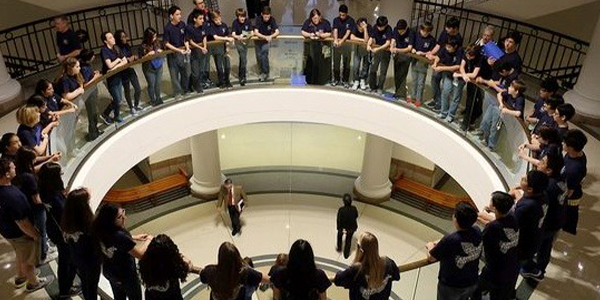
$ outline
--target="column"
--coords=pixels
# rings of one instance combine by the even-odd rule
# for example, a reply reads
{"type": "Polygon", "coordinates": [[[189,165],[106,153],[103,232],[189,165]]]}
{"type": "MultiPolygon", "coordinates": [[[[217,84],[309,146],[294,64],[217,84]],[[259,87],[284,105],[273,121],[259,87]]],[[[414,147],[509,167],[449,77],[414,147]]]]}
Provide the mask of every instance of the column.
{"type": "Polygon", "coordinates": [[[214,199],[218,194],[224,177],[221,173],[220,160],[218,142],[218,134],[216,130],[200,134],[190,138],[191,153],[192,159],[193,174],[190,180],[192,195],[202,199],[214,199]]]}
{"type": "Polygon", "coordinates": [[[0,111],[7,112],[15,108],[20,104],[21,96],[21,87],[20,83],[16,80],[11,78],[7,71],[6,66],[1,52],[0,55],[0,111]]]}
{"type": "Polygon", "coordinates": [[[354,194],[360,199],[366,202],[377,204],[389,200],[391,193],[391,189],[392,185],[389,179],[390,168],[393,144],[391,141],[372,134],[367,134],[361,174],[356,180],[354,186],[354,194]]]}
{"type": "Polygon", "coordinates": [[[600,81],[600,21],[596,21],[595,29],[583,65],[582,69],[577,82],[573,89],[564,94],[565,102],[571,103],[575,107],[577,115],[590,119],[594,119],[596,121],[600,121],[600,84],[598,84],[600,81]]]}

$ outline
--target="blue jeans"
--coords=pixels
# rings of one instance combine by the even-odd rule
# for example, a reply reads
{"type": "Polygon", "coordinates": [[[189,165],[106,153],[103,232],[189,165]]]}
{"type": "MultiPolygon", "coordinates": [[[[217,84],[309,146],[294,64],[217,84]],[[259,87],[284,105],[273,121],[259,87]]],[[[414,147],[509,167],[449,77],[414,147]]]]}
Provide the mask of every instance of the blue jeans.
{"type": "Polygon", "coordinates": [[[265,41],[256,41],[255,44],[255,51],[258,64],[259,68],[260,74],[264,74],[268,76],[270,72],[269,57],[269,55],[270,43],[265,41]]]}
{"type": "Polygon", "coordinates": [[[173,95],[175,96],[187,93],[189,90],[189,67],[184,54],[178,53],[167,54],[167,62],[170,74],[170,77],[173,91],[173,95]]]}
{"type": "Polygon", "coordinates": [[[485,112],[480,125],[480,129],[483,133],[483,137],[487,142],[489,148],[493,150],[495,148],[498,137],[498,123],[500,119],[500,114],[499,107],[491,103],[487,108],[485,112]]]}
{"type": "Polygon", "coordinates": [[[435,103],[435,109],[440,109],[441,107],[441,101],[440,103],[441,95],[441,84],[443,76],[443,72],[432,72],[431,81],[432,90],[434,103],[435,103]]]}
{"type": "Polygon", "coordinates": [[[441,99],[441,113],[443,117],[449,116],[453,119],[462,96],[462,92],[465,82],[461,79],[456,79],[455,81],[451,74],[446,74],[446,71],[442,76],[442,84],[441,99]]]}
{"type": "Polygon", "coordinates": [[[208,54],[203,54],[200,49],[194,48],[192,52],[190,59],[191,75],[191,80],[190,84],[191,88],[197,92],[202,92],[203,88],[202,86],[205,81],[202,70],[204,69],[208,59],[208,54]]]}
{"type": "Polygon", "coordinates": [[[138,77],[136,72],[133,68],[129,68],[123,71],[122,83],[124,91],[125,98],[127,102],[130,109],[134,108],[139,106],[141,95],[141,89],[138,77]],[[130,86],[133,86],[134,90],[134,97],[133,102],[131,96],[130,86]]]}
{"type": "Polygon", "coordinates": [[[42,205],[34,205],[33,210],[34,216],[33,214],[34,227],[38,230],[40,235],[41,249],[41,255],[40,259],[43,260],[45,259],[48,251],[48,237],[46,229],[47,216],[45,207],[42,205]]]}
{"type": "Polygon", "coordinates": [[[111,103],[107,106],[103,113],[104,116],[109,116],[110,112],[113,111],[113,118],[118,120],[120,112],[120,104],[122,100],[122,80],[120,74],[116,74],[106,79],[107,88],[112,98],[111,103]]]}
{"type": "Polygon", "coordinates": [[[214,62],[216,67],[218,78],[218,82],[219,86],[230,83],[230,59],[226,52],[225,45],[218,44],[211,50],[214,62]]]}
{"type": "Polygon", "coordinates": [[[161,96],[161,82],[163,69],[163,65],[157,69],[152,66],[150,62],[147,62],[142,65],[143,72],[146,80],[148,84],[147,89],[151,105],[158,105],[163,103],[161,96]]]}
{"type": "Polygon", "coordinates": [[[353,72],[353,80],[357,81],[360,80],[366,80],[368,75],[369,69],[369,54],[364,47],[357,45],[354,52],[353,57],[354,55],[353,69],[352,74],[353,72]]]}
{"type": "Polygon", "coordinates": [[[247,70],[247,57],[248,47],[247,42],[236,41],[235,45],[238,52],[239,60],[238,73],[238,77],[240,81],[244,81],[246,80],[247,70]]]}
{"type": "Polygon", "coordinates": [[[411,73],[413,81],[413,87],[412,94],[415,100],[422,101],[423,99],[423,93],[425,85],[427,74],[428,65],[424,63],[417,60],[413,60],[411,64],[411,73]]]}

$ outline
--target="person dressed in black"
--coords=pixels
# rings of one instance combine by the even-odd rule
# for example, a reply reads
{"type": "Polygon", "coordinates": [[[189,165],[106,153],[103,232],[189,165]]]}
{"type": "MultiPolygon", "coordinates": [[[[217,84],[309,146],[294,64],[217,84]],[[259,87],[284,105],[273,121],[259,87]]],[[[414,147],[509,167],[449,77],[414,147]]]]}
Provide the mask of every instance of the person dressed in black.
{"type": "Polygon", "coordinates": [[[353,235],[358,228],[357,221],[358,216],[358,212],[356,207],[352,205],[352,198],[350,194],[343,194],[343,200],[344,206],[339,208],[337,215],[337,236],[336,251],[340,252],[342,248],[342,239],[344,232],[346,235],[344,250],[344,258],[348,258],[350,254],[352,239],[353,235]]]}
{"type": "Polygon", "coordinates": [[[335,286],[341,286],[349,290],[349,300],[359,300],[363,299],[370,300],[385,300],[389,299],[391,292],[392,282],[400,280],[400,272],[398,267],[394,261],[388,257],[380,256],[378,242],[377,238],[371,233],[366,232],[361,235],[353,264],[345,270],[337,272],[334,280],[335,286]]]}
{"type": "MultiPolygon", "coordinates": [[[[122,83],[125,98],[130,109],[131,114],[134,116],[143,109],[140,107],[141,89],[137,74],[134,68],[128,68],[121,71],[122,77],[122,83]],[[131,85],[134,90],[133,100],[131,96],[131,85]]],[[[138,56],[134,54],[129,43],[129,37],[124,30],[117,30],[114,35],[116,44],[119,48],[124,58],[128,62],[132,62],[138,59],[138,56]]]]}
{"type": "Polygon", "coordinates": [[[383,93],[385,80],[387,76],[387,72],[391,56],[389,49],[392,37],[392,29],[388,24],[388,19],[384,16],[378,16],[375,26],[373,26],[369,34],[370,38],[367,45],[367,51],[372,54],[372,65],[369,71],[369,76],[368,81],[371,92],[377,92],[381,94],[383,93]]]}
{"type": "Polygon", "coordinates": [[[70,28],[69,23],[67,17],[63,15],[64,16],[59,16],[54,19],[54,23],[56,31],[56,42],[58,47],[58,51],[57,58],[60,63],[64,62],[68,58],[72,57],[74,58],[78,56],[82,50],[82,46],[76,33],[70,28]]]}
{"type": "Polygon", "coordinates": [[[575,235],[577,231],[577,227],[579,216],[579,202],[583,195],[582,187],[582,183],[587,173],[587,159],[584,150],[584,148],[587,143],[587,138],[583,132],[576,129],[568,131],[564,138],[563,145],[563,149],[566,153],[564,157],[564,166],[561,172],[562,179],[567,184],[567,205],[565,215],[565,222],[563,228],[564,231],[575,235]]]}
{"type": "Polygon", "coordinates": [[[220,209],[221,205],[225,204],[230,216],[232,225],[232,235],[236,235],[241,229],[240,219],[240,215],[244,206],[247,205],[247,197],[243,187],[234,185],[233,181],[228,177],[224,182],[224,183],[221,187],[218,197],[217,205],[217,209],[220,209]]]}
{"type": "Polygon", "coordinates": [[[305,55],[304,64],[304,73],[307,83],[321,85],[325,84],[331,80],[331,59],[332,53],[331,44],[322,40],[331,37],[332,33],[330,22],[323,18],[321,12],[316,8],[311,10],[309,17],[303,24],[301,31],[302,36],[308,40],[304,44],[304,51],[305,55]]]}
{"type": "Polygon", "coordinates": [[[247,294],[247,291],[256,290],[261,282],[267,282],[268,278],[265,276],[263,281],[263,274],[246,265],[235,245],[229,242],[223,242],[219,248],[218,257],[218,263],[215,265],[207,265],[200,273],[200,278],[202,282],[207,284],[211,289],[210,300],[217,300],[225,299],[234,300],[246,300],[251,299],[251,294],[247,294]]]}
{"type": "Polygon", "coordinates": [[[517,246],[519,233],[517,222],[513,215],[509,213],[515,202],[511,195],[504,192],[497,191],[492,194],[490,203],[486,209],[489,212],[495,214],[495,219],[487,224],[482,234],[483,244],[486,264],[481,273],[477,291],[473,296],[472,300],[480,300],[484,291],[490,293],[490,300],[510,300],[513,293],[519,272],[517,246]]]}
{"type": "Polygon", "coordinates": [[[96,239],[99,241],[101,250],[103,254],[103,273],[110,283],[114,296],[114,300],[142,300],[142,292],[134,258],[141,259],[153,237],[146,234],[139,234],[133,237],[124,227],[126,217],[124,209],[120,208],[113,204],[105,204],[100,209],[94,221],[92,229],[96,239]],[[136,241],[141,242],[136,245],[136,241]]]}
{"type": "Polygon", "coordinates": [[[326,299],[327,295],[326,291],[332,284],[323,270],[316,268],[313,251],[311,246],[307,240],[299,239],[294,242],[290,249],[287,266],[278,269],[273,272],[270,279],[273,284],[273,300],[309,300],[326,299]]]}
{"type": "Polygon", "coordinates": [[[72,261],[76,268],[78,276],[81,281],[82,295],[85,300],[98,300],[98,283],[100,278],[101,268],[101,256],[99,246],[92,237],[91,233],[94,216],[89,204],[90,198],[90,194],[86,188],[78,188],[68,193],[63,210],[61,221],[61,225],[65,242],[69,247],[72,261]]]}
{"type": "Polygon", "coordinates": [[[333,80],[332,85],[342,85],[347,88],[349,87],[350,75],[350,65],[352,50],[352,45],[344,42],[350,39],[351,32],[356,25],[354,19],[348,15],[348,5],[342,4],[339,8],[339,16],[333,19],[334,57],[333,68],[333,80]],[[340,76],[340,68],[343,63],[342,71],[340,76]]]}
{"type": "Polygon", "coordinates": [[[139,271],[142,281],[146,287],[145,292],[145,300],[183,300],[180,285],[180,281],[185,283],[188,273],[194,273],[199,274],[201,269],[194,266],[192,262],[180,253],[177,246],[170,237],[164,234],[160,234],[153,238],[144,254],[139,262],[139,271]]]}
{"type": "Polygon", "coordinates": [[[440,241],[427,243],[428,257],[429,261],[440,261],[440,268],[438,277],[437,296],[437,300],[465,300],[469,299],[477,287],[478,277],[478,264],[483,248],[481,234],[478,228],[473,226],[477,219],[477,213],[473,207],[468,203],[463,201],[457,204],[454,212],[453,219],[457,231],[444,236],[440,241]]]}

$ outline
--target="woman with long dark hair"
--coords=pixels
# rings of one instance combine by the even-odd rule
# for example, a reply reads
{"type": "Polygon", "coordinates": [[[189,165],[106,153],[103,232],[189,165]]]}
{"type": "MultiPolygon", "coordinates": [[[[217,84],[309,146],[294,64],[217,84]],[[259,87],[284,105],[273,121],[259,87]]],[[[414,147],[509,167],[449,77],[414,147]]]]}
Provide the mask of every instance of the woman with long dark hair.
{"type": "Polygon", "coordinates": [[[394,261],[387,257],[379,255],[378,239],[372,234],[366,231],[360,236],[353,264],[345,270],[340,271],[336,274],[334,282],[336,286],[341,286],[349,290],[349,300],[365,299],[370,300],[380,300],[389,299],[391,291],[392,281],[396,281],[400,279],[399,269],[394,261]]]}
{"type": "Polygon", "coordinates": [[[252,294],[247,294],[246,291],[251,289],[255,290],[261,282],[268,282],[267,276],[263,278],[263,274],[247,266],[244,262],[237,248],[231,242],[225,242],[219,247],[218,260],[217,265],[209,265],[204,268],[200,274],[201,281],[209,285],[211,289],[210,300],[250,300],[252,294]]]}
{"type": "Polygon", "coordinates": [[[304,64],[304,73],[307,84],[315,84],[322,85],[328,83],[331,79],[332,47],[330,42],[322,41],[332,36],[332,29],[330,23],[324,18],[319,10],[315,8],[311,10],[309,17],[304,23],[301,29],[301,34],[308,40],[304,44],[304,51],[306,58],[304,64]]]}
{"type": "Polygon", "coordinates": [[[51,116],[53,121],[62,115],[76,112],[78,108],[75,104],[70,101],[63,98],[59,95],[55,93],[54,85],[49,80],[45,79],[40,79],[36,84],[35,91],[35,95],[38,95],[44,98],[45,100],[49,115],[51,116]]]}
{"type": "MultiPolygon", "coordinates": [[[[124,95],[132,115],[135,115],[143,109],[140,107],[141,89],[138,77],[134,68],[128,68],[120,72],[122,75],[122,83],[124,90],[124,95]],[[130,86],[133,86],[134,90],[134,99],[131,98],[131,93],[130,86]]],[[[129,37],[124,30],[117,30],[115,33],[115,41],[125,59],[129,62],[132,62],[138,58],[138,56],[133,54],[129,41],[129,37]]]]}
{"type": "MultiPolygon", "coordinates": [[[[157,57],[142,64],[143,73],[147,82],[147,86],[150,104],[154,106],[162,104],[163,102],[161,98],[161,81],[164,61],[164,57],[157,57]]],[[[140,49],[139,57],[146,57],[158,54],[163,51],[162,48],[160,40],[159,42],[157,31],[150,27],[145,29],[142,43],[140,49]]]]}
{"type": "Polygon", "coordinates": [[[114,300],[142,300],[142,292],[134,258],[140,259],[142,258],[153,236],[142,234],[132,236],[125,226],[126,217],[125,210],[113,204],[105,204],[100,209],[95,218],[92,229],[95,237],[99,242],[101,251],[103,255],[103,274],[109,280],[113,293],[114,300]],[[142,242],[136,245],[136,241],[142,242]]]}
{"type": "MultiPolygon", "coordinates": [[[[106,74],[119,68],[127,64],[127,59],[123,55],[116,44],[115,38],[111,32],[102,32],[101,37],[104,44],[101,50],[102,68],[102,73],[106,74]]],[[[120,115],[120,105],[122,98],[121,88],[122,84],[122,73],[112,73],[106,80],[108,90],[112,98],[111,102],[100,116],[107,125],[116,122],[122,122],[120,115]],[[113,114],[112,120],[109,115],[112,110],[113,114]]]]}
{"type": "Polygon", "coordinates": [[[81,281],[82,295],[85,300],[98,300],[97,289],[100,275],[101,265],[101,260],[98,246],[92,237],[91,232],[94,216],[89,203],[90,199],[90,192],[85,188],[79,188],[72,191],[67,195],[61,219],[61,225],[65,242],[70,249],[72,261],[76,268],[79,277],[81,281]]]}
{"type": "Polygon", "coordinates": [[[191,261],[184,257],[170,237],[164,234],[158,234],[150,243],[145,253],[139,262],[139,271],[142,281],[146,287],[145,296],[145,300],[183,300],[180,287],[180,282],[185,282],[189,272],[199,274],[201,269],[193,265],[191,261]]]}
{"type": "Polygon", "coordinates": [[[39,193],[42,201],[49,209],[46,224],[48,237],[56,246],[58,250],[58,271],[57,271],[59,287],[59,297],[64,298],[79,294],[82,288],[74,288],[73,284],[76,272],[76,268],[73,264],[70,250],[64,239],[59,222],[61,220],[66,200],[64,184],[61,177],[62,173],[61,166],[55,162],[51,162],[43,165],[38,174],[39,182],[39,193]]]}
{"type": "Polygon", "coordinates": [[[276,300],[323,300],[327,299],[327,295],[326,291],[331,285],[331,283],[323,270],[317,268],[315,264],[313,249],[307,240],[299,239],[292,245],[289,253],[287,266],[275,270],[271,276],[271,280],[273,284],[273,298],[276,300]]]}

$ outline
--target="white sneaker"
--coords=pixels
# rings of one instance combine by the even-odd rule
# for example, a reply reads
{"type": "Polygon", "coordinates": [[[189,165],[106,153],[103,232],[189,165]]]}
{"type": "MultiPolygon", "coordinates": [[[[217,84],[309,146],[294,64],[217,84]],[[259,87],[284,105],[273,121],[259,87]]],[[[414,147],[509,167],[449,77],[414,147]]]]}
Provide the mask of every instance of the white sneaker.
{"type": "Polygon", "coordinates": [[[360,88],[361,90],[365,90],[367,89],[367,85],[364,79],[361,79],[360,82],[360,88]]]}
{"type": "Polygon", "coordinates": [[[357,90],[359,87],[359,81],[354,81],[352,86],[352,90],[357,90]]]}

